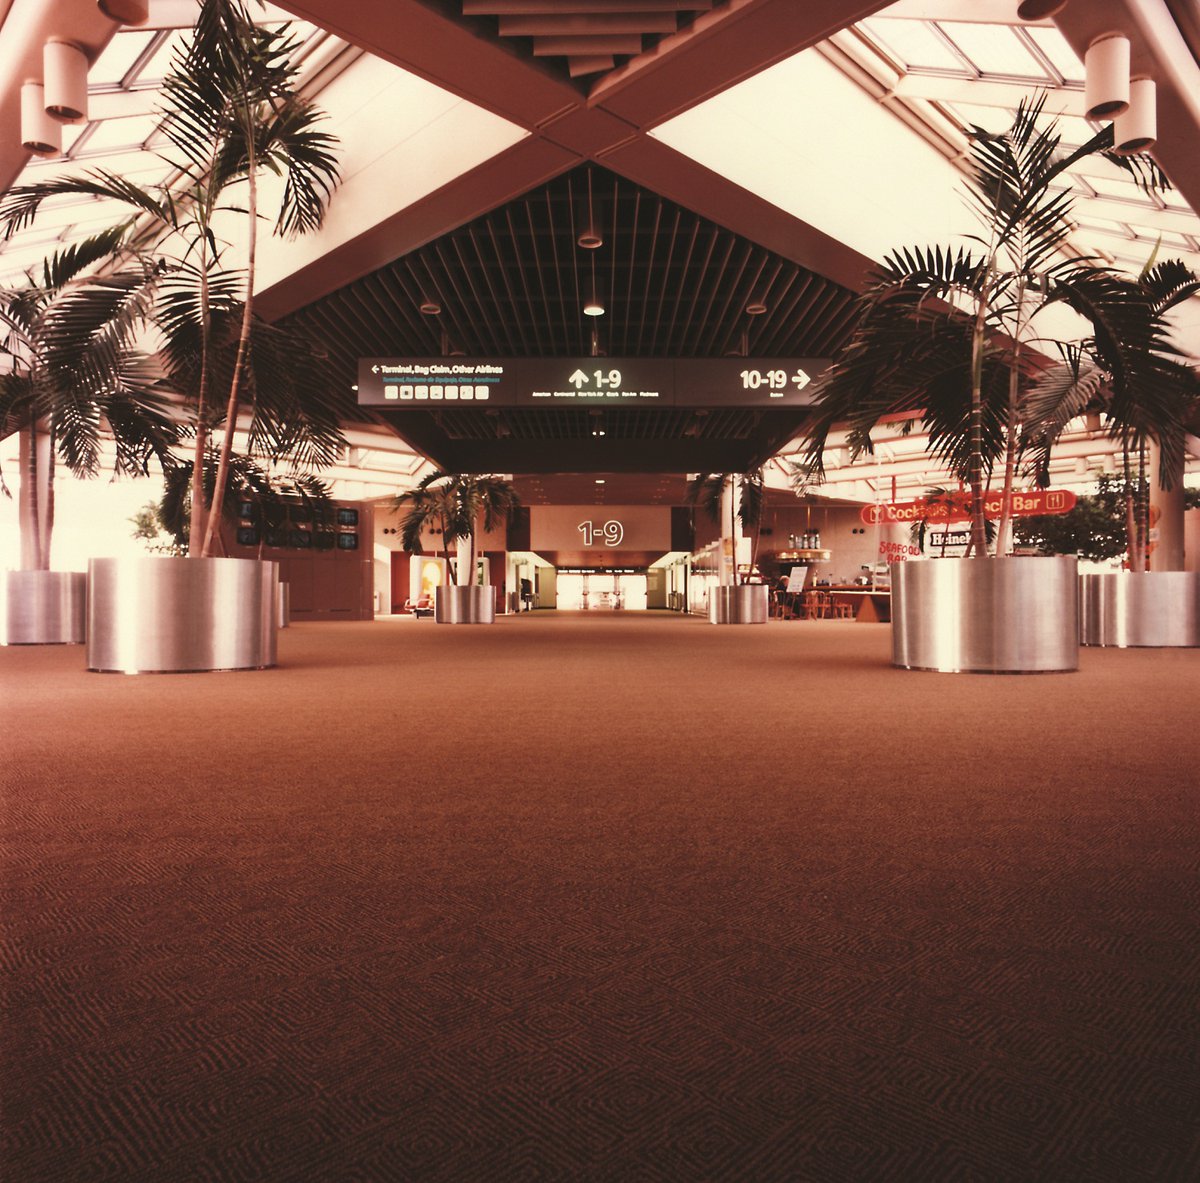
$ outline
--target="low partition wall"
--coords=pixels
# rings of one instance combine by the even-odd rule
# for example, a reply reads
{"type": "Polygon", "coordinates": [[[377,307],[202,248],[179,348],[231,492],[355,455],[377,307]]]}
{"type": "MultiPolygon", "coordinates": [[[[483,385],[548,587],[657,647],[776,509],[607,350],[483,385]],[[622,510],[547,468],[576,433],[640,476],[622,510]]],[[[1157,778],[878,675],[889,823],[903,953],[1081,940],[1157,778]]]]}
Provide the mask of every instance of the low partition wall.
{"type": "Polygon", "coordinates": [[[85,638],[87,578],[84,573],[37,570],[0,572],[0,645],[37,644],[82,644],[85,638]]]}
{"type": "Polygon", "coordinates": [[[769,615],[769,587],[765,584],[744,584],[740,585],[723,585],[712,587],[709,592],[708,611],[710,624],[765,624],[769,615]]]}
{"type": "Polygon", "coordinates": [[[1132,647],[1200,647],[1200,572],[1112,572],[1080,575],[1080,643],[1089,646],[1132,647]]]}
{"type": "Polygon", "coordinates": [[[89,565],[87,667],[96,672],[152,673],[261,669],[276,665],[278,567],[275,562],[235,558],[165,558],[93,559],[89,565]]]}
{"type": "Polygon", "coordinates": [[[1070,556],[1005,558],[951,558],[900,562],[891,565],[892,599],[893,663],[903,668],[944,672],[1014,673],[1021,672],[1068,672],[1078,668],[1079,628],[1076,558],[1070,556]]]}

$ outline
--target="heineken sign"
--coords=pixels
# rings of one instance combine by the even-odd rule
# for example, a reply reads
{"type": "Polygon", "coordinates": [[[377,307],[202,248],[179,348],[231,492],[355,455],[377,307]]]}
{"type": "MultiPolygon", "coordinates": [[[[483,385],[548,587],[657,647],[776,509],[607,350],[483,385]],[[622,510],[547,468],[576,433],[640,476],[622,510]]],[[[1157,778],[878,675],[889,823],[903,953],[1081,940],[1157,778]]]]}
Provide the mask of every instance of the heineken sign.
{"type": "Polygon", "coordinates": [[[829,359],[793,358],[654,359],[650,358],[424,358],[360,358],[358,370],[358,404],[399,410],[429,410],[439,407],[633,406],[637,407],[750,406],[806,406],[812,402],[812,383],[829,367],[829,359]]]}

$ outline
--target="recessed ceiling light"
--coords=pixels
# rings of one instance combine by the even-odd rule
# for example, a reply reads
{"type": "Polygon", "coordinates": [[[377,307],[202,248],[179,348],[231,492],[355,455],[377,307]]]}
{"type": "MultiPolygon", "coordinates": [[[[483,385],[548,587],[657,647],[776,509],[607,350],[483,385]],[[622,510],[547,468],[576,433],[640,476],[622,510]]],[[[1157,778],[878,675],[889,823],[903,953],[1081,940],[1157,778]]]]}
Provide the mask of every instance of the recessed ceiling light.
{"type": "Polygon", "coordinates": [[[752,316],[757,316],[765,314],[768,309],[766,303],[760,299],[752,299],[745,307],[746,314],[752,316]]]}
{"type": "Polygon", "coordinates": [[[595,478],[595,484],[600,485],[606,485],[606,480],[601,478],[595,478]]]}
{"type": "Polygon", "coordinates": [[[442,312],[442,307],[437,301],[430,299],[423,299],[419,307],[420,312],[425,315],[433,316],[438,315],[442,312]]]}
{"type": "Polygon", "coordinates": [[[603,305],[596,299],[594,298],[584,305],[583,310],[585,315],[593,317],[604,315],[605,309],[603,305]]]}

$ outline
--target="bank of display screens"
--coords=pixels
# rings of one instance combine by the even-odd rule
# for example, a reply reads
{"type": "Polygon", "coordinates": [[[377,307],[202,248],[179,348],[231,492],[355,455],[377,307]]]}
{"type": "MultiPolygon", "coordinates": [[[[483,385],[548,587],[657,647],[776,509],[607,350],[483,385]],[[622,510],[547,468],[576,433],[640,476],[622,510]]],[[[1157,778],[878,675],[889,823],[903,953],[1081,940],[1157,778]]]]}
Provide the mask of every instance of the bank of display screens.
{"type": "Polygon", "coordinates": [[[241,499],[238,504],[239,523],[236,533],[237,545],[249,547],[265,546],[274,549],[313,550],[326,552],[359,550],[358,528],[361,512],[356,508],[337,506],[331,513],[324,513],[310,504],[300,502],[292,503],[273,501],[264,505],[249,499],[241,499]]]}

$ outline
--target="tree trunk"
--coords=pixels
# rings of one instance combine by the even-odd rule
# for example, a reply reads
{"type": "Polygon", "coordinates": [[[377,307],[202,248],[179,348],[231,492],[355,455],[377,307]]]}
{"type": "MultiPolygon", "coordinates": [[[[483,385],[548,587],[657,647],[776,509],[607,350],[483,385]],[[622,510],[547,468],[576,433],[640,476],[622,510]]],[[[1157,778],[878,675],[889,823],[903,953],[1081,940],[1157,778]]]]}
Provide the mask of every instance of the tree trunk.
{"type": "Polygon", "coordinates": [[[211,322],[209,311],[209,299],[207,237],[201,234],[200,278],[201,288],[201,351],[199,384],[195,414],[196,433],[193,450],[188,545],[188,556],[201,558],[206,524],[206,500],[204,486],[204,466],[207,452],[209,435],[207,419],[211,322]]]}
{"type": "Polygon", "coordinates": [[[985,557],[987,552],[982,464],[982,390],[987,301],[981,296],[978,300],[972,342],[972,380],[970,421],[969,426],[970,456],[968,468],[968,480],[971,496],[971,551],[985,557]]]}
{"type": "Polygon", "coordinates": [[[21,568],[27,570],[48,570],[50,566],[50,546],[52,523],[52,450],[48,433],[39,431],[35,423],[30,422],[19,431],[19,466],[21,473],[18,508],[21,556],[21,568]]]}
{"type": "Polygon", "coordinates": [[[256,160],[253,118],[247,113],[248,172],[247,219],[247,268],[246,291],[239,339],[225,415],[225,426],[219,455],[213,499],[203,545],[203,557],[209,557],[214,545],[214,538],[220,530],[226,486],[240,399],[241,378],[250,339],[253,314],[257,232],[257,193],[256,160]]]}
{"type": "Polygon", "coordinates": [[[474,539],[473,534],[456,539],[456,584],[461,587],[471,586],[474,581],[474,570],[475,566],[474,551],[474,539]]]}
{"type": "MultiPolygon", "coordinates": [[[[1005,464],[1002,492],[1001,515],[996,537],[995,552],[997,557],[1007,556],[1011,549],[1013,489],[1015,475],[1018,423],[1018,392],[1020,357],[1020,343],[1018,338],[1014,343],[1014,351],[1010,361],[1006,435],[1005,464]]],[[[1018,324],[1017,335],[1021,332],[1022,325],[1018,324]]]]}

